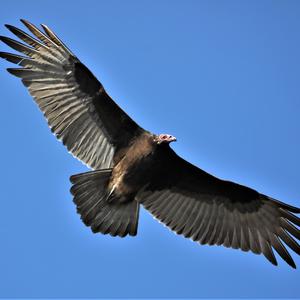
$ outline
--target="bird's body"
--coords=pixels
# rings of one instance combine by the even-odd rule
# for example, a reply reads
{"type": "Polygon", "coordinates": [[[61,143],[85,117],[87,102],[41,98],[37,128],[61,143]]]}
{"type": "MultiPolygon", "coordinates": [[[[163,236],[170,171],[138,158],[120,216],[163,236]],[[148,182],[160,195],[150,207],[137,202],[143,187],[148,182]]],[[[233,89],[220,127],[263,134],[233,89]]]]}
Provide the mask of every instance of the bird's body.
{"type": "Polygon", "coordinates": [[[296,266],[285,245],[300,255],[300,247],[297,241],[300,237],[300,219],[295,214],[300,213],[300,209],[271,198],[245,186],[216,178],[181,158],[172,149],[169,144],[177,139],[169,134],[153,134],[140,127],[111,99],[100,82],[96,78],[47,26],[42,25],[44,32],[27,21],[21,20],[34,36],[10,25],[6,25],[11,32],[21,39],[24,43],[5,37],[0,37],[1,41],[23,55],[0,52],[0,57],[19,65],[21,68],[8,68],[10,73],[20,78],[44,114],[53,133],[67,147],[68,151],[92,169],[92,171],[71,176],[72,187],[71,191],[74,196],[74,202],[83,222],[94,231],[115,236],[137,235],[140,204],[144,206],[153,216],[175,232],[202,244],[219,245],[262,254],[273,264],[277,264],[273,249],[291,266],[296,266]]]}
{"type": "Polygon", "coordinates": [[[120,153],[116,153],[115,165],[112,171],[112,175],[109,188],[119,195],[126,196],[134,198],[138,190],[142,188],[147,182],[155,169],[158,162],[156,160],[157,154],[157,148],[154,141],[154,136],[148,133],[144,133],[136,138],[128,148],[120,150],[120,153]]]}

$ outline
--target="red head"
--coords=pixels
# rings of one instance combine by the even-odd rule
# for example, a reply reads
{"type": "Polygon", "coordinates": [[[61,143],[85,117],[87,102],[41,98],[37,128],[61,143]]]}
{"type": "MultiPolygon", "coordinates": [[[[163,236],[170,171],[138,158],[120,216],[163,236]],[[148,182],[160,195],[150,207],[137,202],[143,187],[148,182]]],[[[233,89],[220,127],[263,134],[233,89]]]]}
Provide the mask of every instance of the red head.
{"type": "Polygon", "coordinates": [[[167,134],[161,134],[157,136],[156,140],[157,144],[160,144],[165,143],[169,144],[169,143],[177,140],[174,136],[167,134]]]}

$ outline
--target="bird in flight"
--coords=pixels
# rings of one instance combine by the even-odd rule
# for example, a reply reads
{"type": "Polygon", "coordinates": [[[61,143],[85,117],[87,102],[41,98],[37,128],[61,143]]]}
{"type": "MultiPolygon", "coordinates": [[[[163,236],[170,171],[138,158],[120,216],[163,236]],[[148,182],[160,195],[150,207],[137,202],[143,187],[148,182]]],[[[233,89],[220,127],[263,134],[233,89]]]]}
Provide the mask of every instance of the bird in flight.
{"type": "Polygon", "coordinates": [[[10,25],[5,26],[22,41],[1,36],[0,40],[21,54],[0,52],[0,57],[20,66],[16,68],[7,68],[8,72],[20,78],[32,96],[47,120],[52,132],[67,148],[70,153],[93,170],[88,172],[71,176],[71,192],[82,220],[95,233],[100,233],[123,237],[127,235],[136,236],[139,217],[139,208],[142,204],[155,218],[175,232],[201,244],[220,245],[264,255],[272,264],[278,265],[273,249],[292,267],[296,266],[286,246],[300,255],[300,247],[297,241],[300,237],[300,218],[295,215],[300,213],[300,209],[274,199],[245,186],[216,178],[186,161],[175,153],[169,144],[177,139],[169,134],[154,134],[142,128],[123,111],[109,96],[102,85],[89,70],[45,24],[39,29],[28,21],[21,20],[32,35],[10,25]]]}

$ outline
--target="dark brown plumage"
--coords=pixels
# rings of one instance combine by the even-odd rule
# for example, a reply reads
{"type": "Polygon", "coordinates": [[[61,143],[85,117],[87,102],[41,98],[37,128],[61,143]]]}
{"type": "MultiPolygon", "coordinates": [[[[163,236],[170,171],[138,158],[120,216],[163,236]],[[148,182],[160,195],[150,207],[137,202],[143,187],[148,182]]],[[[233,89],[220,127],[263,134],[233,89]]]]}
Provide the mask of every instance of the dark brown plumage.
{"type": "Polygon", "coordinates": [[[34,36],[31,36],[15,27],[9,25],[5,26],[25,43],[21,43],[6,37],[0,37],[2,41],[22,55],[0,52],[0,57],[19,65],[21,68],[8,68],[10,73],[20,78],[44,114],[52,131],[74,156],[94,170],[70,177],[73,184],[71,189],[77,209],[84,223],[94,231],[117,236],[136,235],[137,231],[140,203],[152,213],[154,217],[174,231],[202,244],[219,245],[262,254],[272,263],[277,265],[273,249],[291,266],[295,268],[295,263],[287,250],[286,245],[300,255],[300,247],[296,240],[300,240],[300,219],[294,215],[300,213],[300,209],[278,201],[247,187],[227,181],[221,180],[201,170],[182,159],[168,145],[176,138],[166,134],[156,135],[142,129],[110,98],[99,81],[93,75],[47,26],[43,25],[44,33],[29,22],[21,20],[34,36]]]}

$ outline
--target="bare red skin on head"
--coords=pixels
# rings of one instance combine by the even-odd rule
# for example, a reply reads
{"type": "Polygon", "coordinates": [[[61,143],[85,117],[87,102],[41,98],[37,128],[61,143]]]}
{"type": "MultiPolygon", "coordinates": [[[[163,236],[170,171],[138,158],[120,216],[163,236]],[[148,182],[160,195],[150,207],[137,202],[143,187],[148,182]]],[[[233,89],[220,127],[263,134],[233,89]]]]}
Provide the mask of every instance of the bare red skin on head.
{"type": "Polygon", "coordinates": [[[170,143],[177,140],[176,137],[173,136],[169,134],[159,134],[157,139],[157,143],[159,144],[164,143],[170,143]]]}

